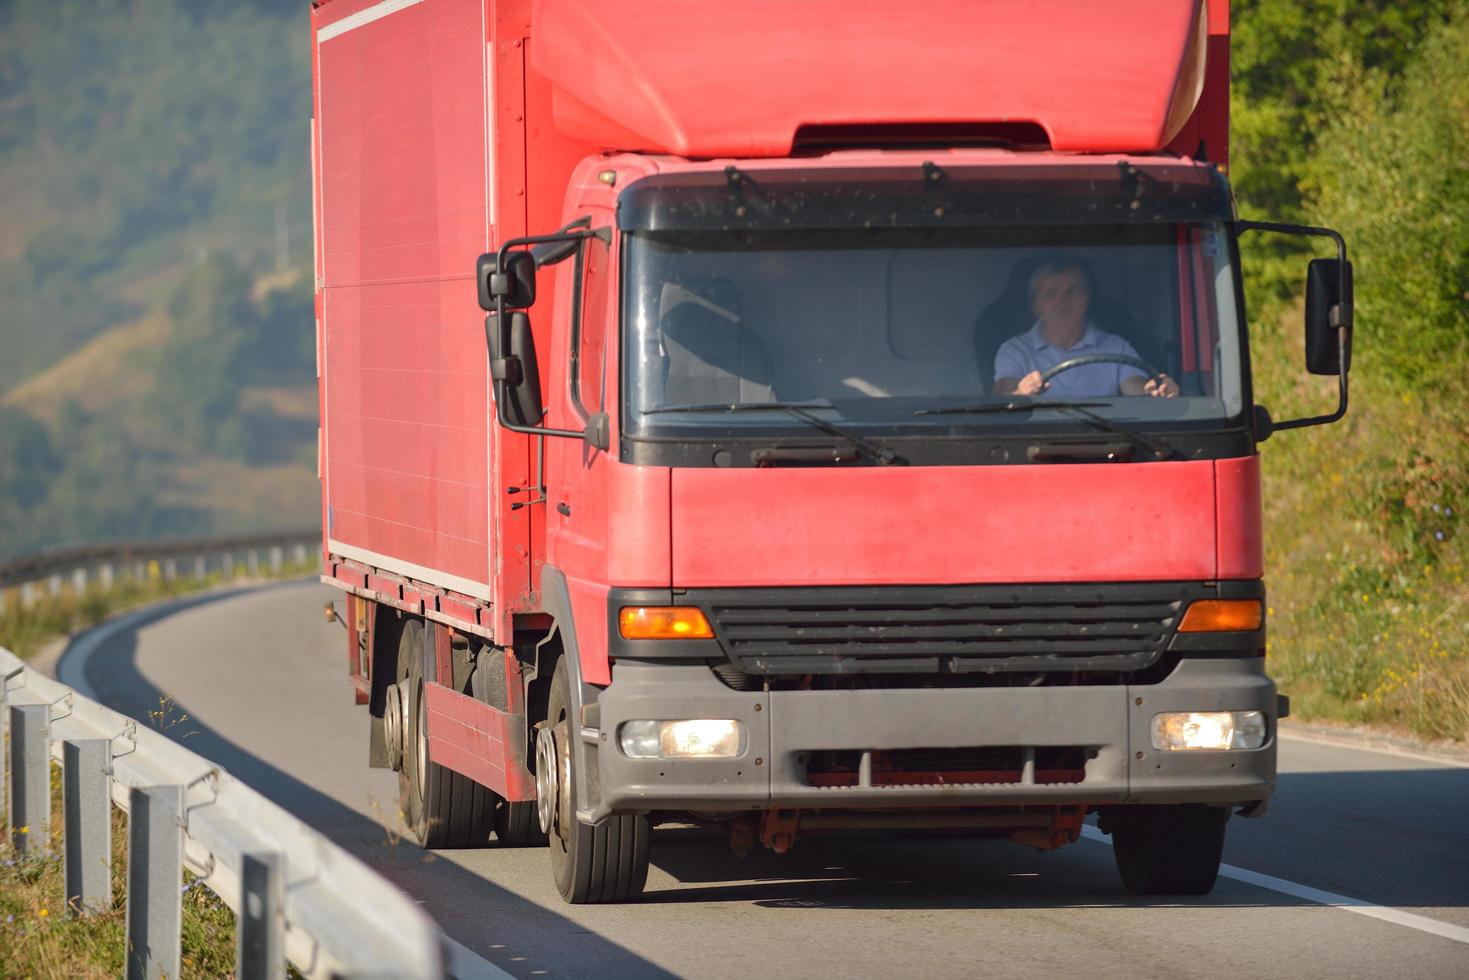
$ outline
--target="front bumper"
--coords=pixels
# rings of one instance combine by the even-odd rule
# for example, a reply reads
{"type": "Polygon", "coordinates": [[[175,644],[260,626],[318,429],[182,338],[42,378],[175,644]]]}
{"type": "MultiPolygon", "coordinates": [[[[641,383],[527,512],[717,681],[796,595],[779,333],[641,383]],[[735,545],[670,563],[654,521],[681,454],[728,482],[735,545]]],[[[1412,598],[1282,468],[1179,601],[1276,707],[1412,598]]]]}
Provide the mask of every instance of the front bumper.
{"type": "Polygon", "coordinates": [[[615,811],[725,812],[775,807],[828,809],[921,806],[1134,803],[1246,804],[1266,799],[1273,792],[1276,769],[1276,693],[1259,657],[1186,657],[1162,682],[1144,685],[740,692],[724,686],[706,666],[620,661],[580,733],[596,775],[581,803],[583,819],[598,820],[615,811]],[[889,785],[817,786],[808,781],[807,762],[815,752],[965,748],[969,747],[1082,747],[1089,756],[1080,782],[1045,783],[1029,774],[1017,782],[946,785],[889,785]],[[617,746],[619,724],[638,719],[676,720],[692,718],[734,718],[746,725],[745,753],[734,759],[630,759],[617,746]],[[1258,751],[1164,752],[1153,750],[1149,733],[1153,715],[1162,711],[1259,710],[1269,718],[1269,739],[1258,751]]]}

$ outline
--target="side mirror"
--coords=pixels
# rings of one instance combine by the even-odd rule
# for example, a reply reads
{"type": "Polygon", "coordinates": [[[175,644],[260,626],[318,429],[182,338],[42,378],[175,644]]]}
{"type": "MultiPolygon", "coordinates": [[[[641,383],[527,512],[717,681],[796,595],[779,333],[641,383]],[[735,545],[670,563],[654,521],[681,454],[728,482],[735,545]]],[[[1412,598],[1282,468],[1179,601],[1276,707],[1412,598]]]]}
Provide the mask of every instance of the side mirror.
{"type": "MultiPolygon", "coordinates": [[[[536,266],[553,264],[576,254],[582,240],[592,235],[609,235],[609,230],[589,231],[590,217],[581,217],[551,235],[521,237],[502,242],[498,252],[480,255],[476,264],[478,301],[488,313],[485,326],[498,423],[510,431],[543,437],[549,436],[581,439],[598,448],[606,449],[611,437],[606,416],[583,431],[545,427],[540,424],[546,413],[541,394],[534,337],[528,315],[522,312],[536,301],[536,266]]],[[[512,509],[545,501],[541,498],[512,505],[512,509]]]]}
{"type": "Polygon", "coordinates": [[[1341,374],[1349,365],[1339,349],[1339,327],[1351,325],[1353,297],[1352,271],[1351,262],[1338,259],[1317,258],[1309,262],[1305,312],[1305,348],[1307,369],[1311,374],[1333,376],[1341,374]]]}
{"type": "Polygon", "coordinates": [[[1328,414],[1273,422],[1267,412],[1257,405],[1254,420],[1257,442],[1267,438],[1272,432],[1336,422],[1345,416],[1348,405],[1348,372],[1350,364],[1353,320],[1352,267],[1348,260],[1345,240],[1337,231],[1322,227],[1260,221],[1235,221],[1236,234],[1255,231],[1330,238],[1336,245],[1336,259],[1313,259],[1308,268],[1305,333],[1307,368],[1312,374],[1338,376],[1338,403],[1336,409],[1328,414]]]}
{"type": "Polygon", "coordinates": [[[479,304],[485,311],[496,311],[498,301],[503,300],[505,310],[527,309],[534,304],[536,293],[536,259],[529,251],[512,251],[505,255],[505,267],[503,272],[497,269],[497,253],[485,253],[478,258],[476,268],[479,304]]]}
{"type": "Polygon", "coordinates": [[[491,374],[494,381],[494,394],[503,419],[520,426],[537,426],[544,415],[534,337],[528,315],[517,310],[508,315],[508,330],[502,331],[495,317],[487,317],[486,327],[491,352],[491,374]],[[502,350],[503,334],[508,334],[508,349],[502,350]]]}

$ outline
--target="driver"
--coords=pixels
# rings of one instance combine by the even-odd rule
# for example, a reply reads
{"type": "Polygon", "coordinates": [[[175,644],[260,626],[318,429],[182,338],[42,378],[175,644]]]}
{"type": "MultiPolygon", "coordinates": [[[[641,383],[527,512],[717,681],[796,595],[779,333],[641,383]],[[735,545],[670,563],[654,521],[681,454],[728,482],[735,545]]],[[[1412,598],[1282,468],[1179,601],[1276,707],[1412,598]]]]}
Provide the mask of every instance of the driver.
{"type": "Polygon", "coordinates": [[[1041,263],[1029,279],[1030,308],[1037,319],[1029,330],[1004,342],[996,354],[994,394],[1034,396],[1052,392],[1063,398],[1112,397],[1120,394],[1175,398],[1180,387],[1165,374],[1157,381],[1149,379],[1144,371],[1130,365],[1111,363],[1090,364],[1062,371],[1048,383],[1042,382],[1040,373],[1065,361],[1088,354],[1115,354],[1138,358],[1138,353],[1127,340],[1099,329],[1087,316],[1091,294],[1086,266],[1077,258],[1057,258],[1041,263]]]}

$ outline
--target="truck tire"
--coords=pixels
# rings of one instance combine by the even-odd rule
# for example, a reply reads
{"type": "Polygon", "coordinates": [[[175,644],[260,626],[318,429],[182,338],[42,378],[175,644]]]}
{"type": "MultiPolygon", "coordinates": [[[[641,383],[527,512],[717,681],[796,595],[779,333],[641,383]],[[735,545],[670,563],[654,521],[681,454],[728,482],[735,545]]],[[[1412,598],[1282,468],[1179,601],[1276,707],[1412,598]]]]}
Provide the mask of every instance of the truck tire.
{"type": "Polygon", "coordinates": [[[1125,888],[1129,893],[1143,895],[1203,895],[1212,891],[1220,865],[1229,808],[1198,805],[1127,806],[1110,817],[1116,863],[1125,888]]]}
{"type": "Polygon", "coordinates": [[[553,879],[563,899],[570,904],[614,903],[639,897],[647,879],[650,826],[645,814],[615,813],[596,825],[584,823],[576,815],[574,789],[578,776],[568,740],[573,727],[569,724],[570,682],[564,658],[557,662],[549,694],[547,720],[538,732],[538,738],[554,739],[555,774],[543,775],[538,754],[537,790],[544,786],[555,794],[547,803],[551,815],[548,833],[553,879]]]}
{"type": "Polygon", "coordinates": [[[405,625],[400,639],[397,670],[399,681],[406,681],[407,725],[402,763],[399,773],[400,807],[404,819],[417,842],[426,849],[484,846],[488,841],[499,795],[471,779],[430,761],[428,757],[427,722],[424,700],[423,624],[413,620],[405,625]]]}
{"type": "Polygon", "coordinates": [[[495,810],[494,821],[496,837],[503,846],[514,847],[545,846],[547,838],[539,826],[536,801],[522,802],[502,801],[495,810]]]}

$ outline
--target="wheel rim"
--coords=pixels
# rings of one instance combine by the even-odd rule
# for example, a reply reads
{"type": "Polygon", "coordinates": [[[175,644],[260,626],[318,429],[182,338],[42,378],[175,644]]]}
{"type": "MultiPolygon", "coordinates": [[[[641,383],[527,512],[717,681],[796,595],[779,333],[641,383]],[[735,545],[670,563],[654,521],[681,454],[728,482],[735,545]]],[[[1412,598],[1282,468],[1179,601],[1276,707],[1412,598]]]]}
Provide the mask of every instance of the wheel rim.
{"type": "Polygon", "coordinates": [[[569,729],[564,716],[555,727],[557,758],[558,765],[555,770],[558,776],[556,803],[557,830],[563,842],[569,843],[572,823],[571,767],[569,733],[569,729]]]}
{"type": "Polygon", "coordinates": [[[424,784],[427,778],[428,764],[428,743],[422,699],[422,687],[418,693],[418,709],[415,713],[417,722],[416,729],[416,757],[417,769],[415,783],[420,801],[424,800],[424,784]]]}
{"type": "Polygon", "coordinates": [[[537,735],[536,758],[537,817],[542,832],[548,835],[552,832],[557,806],[558,773],[557,755],[552,728],[546,726],[540,728],[537,735]]]}
{"type": "Polygon", "coordinates": [[[403,762],[403,709],[401,691],[395,683],[387,687],[384,711],[384,733],[390,769],[396,771],[401,769],[403,762]]]}

